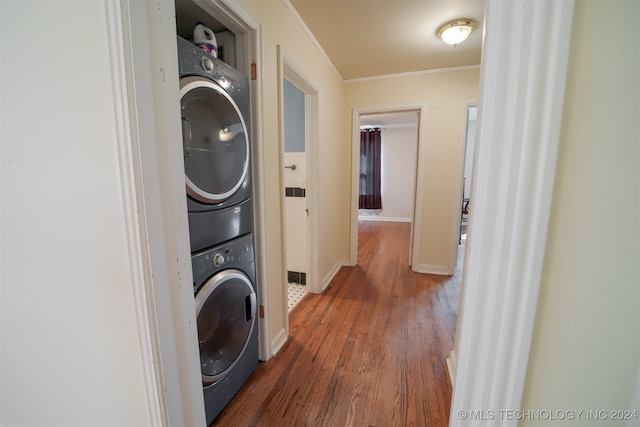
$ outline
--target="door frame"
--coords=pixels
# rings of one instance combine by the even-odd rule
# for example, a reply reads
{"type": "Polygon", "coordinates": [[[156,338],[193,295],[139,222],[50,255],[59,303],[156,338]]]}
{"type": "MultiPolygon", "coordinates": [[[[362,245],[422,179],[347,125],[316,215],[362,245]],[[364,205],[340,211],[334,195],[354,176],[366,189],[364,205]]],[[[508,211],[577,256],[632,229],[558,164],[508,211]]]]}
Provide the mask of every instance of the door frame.
{"type": "Polygon", "coordinates": [[[421,242],[421,223],[415,219],[422,217],[424,170],[426,151],[426,133],[424,129],[426,105],[422,104],[408,104],[400,105],[359,108],[354,108],[352,114],[352,163],[351,168],[352,172],[351,185],[351,207],[350,246],[349,265],[353,266],[357,265],[358,243],[359,186],[360,156],[360,124],[362,115],[390,113],[408,111],[418,112],[417,129],[418,135],[414,192],[411,222],[409,264],[414,272],[419,263],[419,246],[414,248],[414,242],[421,242]]]}
{"type": "MultiPolygon", "coordinates": [[[[317,162],[317,155],[319,136],[319,116],[320,90],[310,77],[294,62],[281,45],[277,45],[278,77],[279,141],[279,168],[281,215],[281,230],[283,250],[283,277],[287,277],[286,258],[285,217],[284,170],[284,105],[283,80],[287,79],[304,93],[305,105],[305,131],[306,183],[305,197],[308,214],[306,223],[307,241],[306,256],[307,260],[306,285],[309,292],[316,293],[322,292],[318,278],[317,241],[318,243],[317,192],[319,177],[319,170],[317,162]]],[[[285,310],[285,322],[286,336],[289,336],[289,327],[287,303],[288,293],[287,284],[283,282],[283,306],[285,310]]]]}
{"type": "MultiPolygon", "coordinates": [[[[474,106],[479,110],[479,101],[475,97],[464,101],[465,118],[464,149],[462,155],[462,163],[460,176],[461,180],[460,192],[457,199],[464,200],[464,179],[468,138],[468,116],[469,108],[474,106]]],[[[460,333],[461,315],[457,315],[454,343],[454,348],[446,360],[450,379],[453,385],[456,366],[456,347],[460,333]]],[[[460,299],[458,306],[458,313],[461,313],[463,296],[464,298],[466,279],[464,265],[466,261],[468,247],[469,231],[469,220],[467,220],[467,241],[465,245],[462,261],[462,273],[460,289],[459,291],[460,299]]],[[[478,123],[478,119],[476,119],[476,128],[474,136],[474,150],[472,162],[472,176],[476,166],[478,123]]],[[[458,224],[458,228],[455,231],[455,237],[458,241],[462,222],[461,213],[459,209],[454,212],[455,219],[453,224],[458,224]]],[[[452,265],[454,272],[457,267],[459,245],[454,245],[455,251],[450,257],[450,265],[452,265]]],[[[471,178],[470,199],[471,201],[471,191],[473,188],[473,178],[471,178]]]]}
{"type": "MultiPolygon", "coordinates": [[[[206,425],[197,335],[184,179],[184,167],[180,144],[175,144],[181,137],[179,84],[176,42],[175,5],[173,0],[150,0],[143,2],[121,0],[108,4],[110,39],[115,47],[112,57],[125,80],[114,86],[114,93],[129,102],[121,108],[129,115],[129,122],[123,125],[129,137],[133,159],[133,170],[121,170],[122,179],[127,182],[134,176],[144,279],[144,289],[140,291],[149,305],[137,307],[139,330],[149,329],[149,344],[141,334],[141,365],[155,374],[155,381],[148,380],[146,389],[150,412],[159,425],[206,425]]],[[[262,80],[259,72],[258,78],[250,82],[251,106],[255,230],[256,271],[260,304],[265,310],[259,322],[260,358],[267,361],[272,355],[269,333],[269,307],[267,286],[259,277],[266,277],[267,253],[263,236],[265,203],[262,132],[262,80]]],[[[253,63],[262,64],[260,23],[237,0],[192,0],[236,34],[239,70],[250,76],[253,63]]]]}
{"type": "MultiPolygon", "coordinates": [[[[485,0],[485,31],[480,85],[482,94],[478,108],[476,162],[472,175],[473,214],[469,220],[465,265],[463,269],[465,292],[461,297],[460,329],[456,346],[453,392],[449,426],[482,426],[487,421],[466,419],[467,411],[478,409],[519,409],[524,390],[544,260],[562,118],[574,4],[574,0],[552,0],[541,2],[526,0],[485,0]]],[[[500,426],[517,426],[518,420],[498,420],[500,426]]]]}
{"type": "MultiPolygon", "coordinates": [[[[464,100],[463,105],[464,114],[462,115],[464,118],[464,132],[462,145],[463,149],[461,155],[459,180],[457,199],[462,201],[464,197],[464,178],[466,159],[466,155],[468,140],[468,126],[469,122],[468,117],[469,107],[478,107],[478,99],[474,98],[464,100]]],[[[459,240],[459,235],[462,223],[461,212],[461,206],[457,205],[453,212],[453,219],[452,223],[454,227],[452,234],[454,243],[459,240]]],[[[458,248],[459,244],[453,244],[452,247],[449,264],[451,266],[452,272],[456,270],[458,255],[458,248]]],[[[474,150],[474,158],[472,161],[472,172],[475,167],[475,148],[474,150]]],[[[477,145],[477,141],[474,140],[474,144],[477,145]]],[[[477,134],[477,124],[476,126],[476,136],[477,134]]],[[[473,182],[471,179],[471,186],[473,182]]]]}

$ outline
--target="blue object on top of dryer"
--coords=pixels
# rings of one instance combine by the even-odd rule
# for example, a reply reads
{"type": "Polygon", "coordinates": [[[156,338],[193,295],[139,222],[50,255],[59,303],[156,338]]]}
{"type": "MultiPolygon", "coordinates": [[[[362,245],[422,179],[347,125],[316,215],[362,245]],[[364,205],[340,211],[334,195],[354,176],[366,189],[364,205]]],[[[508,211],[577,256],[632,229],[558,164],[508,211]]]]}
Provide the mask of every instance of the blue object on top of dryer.
{"type": "Polygon", "coordinates": [[[253,216],[251,175],[249,105],[249,82],[246,76],[183,38],[177,37],[178,49],[184,162],[186,178],[187,201],[192,253],[253,231],[253,216]]]}

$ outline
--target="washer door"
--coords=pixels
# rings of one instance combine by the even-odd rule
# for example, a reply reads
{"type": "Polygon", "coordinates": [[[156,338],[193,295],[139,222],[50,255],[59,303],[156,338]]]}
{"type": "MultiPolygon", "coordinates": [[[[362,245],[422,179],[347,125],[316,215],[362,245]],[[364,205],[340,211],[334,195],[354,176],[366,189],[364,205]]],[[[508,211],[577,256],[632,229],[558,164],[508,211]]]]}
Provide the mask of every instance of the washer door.
{"type": "Polygon", "coordinates": [[[250,149],[246,126],[238,106],[222,87],[211,81],[190,77],[181,80],[181,102],[184,160],[186,177],[187,193],[198,201],[210,204],[220,203],[233,195],[243,183],[247,174],[250,149]]]}
{"type": "Polygon", "coordinates": [[[256,295],[248,277],[239,270],[229,269],[216,274],[207,281],[196,295],[196,312],[201,364],[202,380],[205,385],[215,382],[226,376],[237,363],[247,346],[252,331],[255,326],[257,304],[256,295]]]}

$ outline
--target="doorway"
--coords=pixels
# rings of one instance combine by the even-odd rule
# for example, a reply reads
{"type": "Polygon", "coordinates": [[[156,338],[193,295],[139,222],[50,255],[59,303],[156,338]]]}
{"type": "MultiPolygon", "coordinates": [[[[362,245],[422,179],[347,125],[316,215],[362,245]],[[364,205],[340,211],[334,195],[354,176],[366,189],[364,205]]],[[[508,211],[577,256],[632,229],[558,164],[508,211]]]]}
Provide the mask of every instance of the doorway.
{"type": "MultiPolygon", "coordinates": [[[[413,224],[413,213],[415,204],[416,162],[418,150],[418,110],[368,114],[360,115],[360,132],[379,132],[380,140],[380,162],[376,165],[379,169],[376,173],[380,180],[380,191],[381,207],[374,209],[369,209],[360,202],[358,208],[358,229],[366,221],[375,221],[407,223],[409,230],[413,224]]],[[[363,166],[366,161],[367,154],[363,150],[361,140],[360,155],[360,177],[359,192],[362,196],[364,189],[363,182],[363,166]]],[[[406,243],[409,248],[411,244],[409,239],[406,243]]],[[[411,264],[410,255],[406,263],[411,264]]]]}
{"type": "Polygon", "coordinates": [[[354,110],[353,116],[352,157],[352,214],[350,264],[357,265],[358,238],[359,221],[376,221],[405,222],[409,224],[410,233],[408,266],[412,266],[416,255],[414,246],[421,229],[414,219],[421,213],[417,211],[421,203],[418,199],[420,183],[418,178],[420,173],[421,139],[420,127],[423,120],[424,109],[422,105],[413,106],[395,107],[354,110]],[[373,210],[360,208],[359,200],[361,175],[360,170],[361,151],[360,146],[360,129],[367,129],[380,127],[381,135],[381,188],[382,208],[373,210]]]}
{"type": "MultiPolygon", "coordinates": [[[[360,130],[380,129],[381,139],[381,162],[380,167],[382,208],[376,209],[367,209],[359,206],[358,217],[360,221],[366,220],[400,222],[412,222],[415,202],[415,184],[418,135],[418,111],[404,111],[374,114],[365,114],[360,117],[360,130]]],[[[360,176],[364,173],[361,164],[360,176]]],[[[361,150],[360,157],[364,156],[361,150]]]]}
{"type": "Polygon", "coordinates": [[[475,104],[467,104],[466,111],[466,126],[465,149],[463,176],[463,192],[461,206],[459,244],[464,244],[467,236],[468,220],[471,207],[470,198],[473,163],[475,143],[476,124],[477,118],[477,105],[475,104]]]}
{"type": "MultiPolygon", "coordinates": [[[[471,211],[471,200],[470,196],[471,192],[473,171],[473,167],[475,163],[475,151],[476,125],[478,113],[477,101],[469,101],[466,105],[466,122],[462,179],[461,209],[460,213],[459,240],[455,260],[454,277],[458,277],[460,281],[459,296],[459,302],[460,308],[465,289],[463,277],[464,266],[466,261],[466,256],[468,225],[469,215],[471,211]]],[[[449,375],[451,383],[453,384],[457,361],[455,347],[446,360],[449,375]]],[[[461,316],[458,316],[455,332],[456,336],[454,343],[457,342],[458,336],[460,329],[461,316]]]]}
{"type": "MultiPolygon", "coordinates": [[[[308,293],[319,293],[317,274],[317,260],[315,256],[317,240],[317,219],[314,213],[317,196],[314,190],[317,186],[318,176],[315,155],[319,138],[318,134],[319,106],[319,90],[303,71],[292,62],[282,47],[278,46],[279,83],[281,87],[279,93],[281,119],[280,128],[281,198],[283,255],[283,302],[288,312],[308,293]]],[[[286,331],[288,336],[288,316],[285,316],[286,331]]]]}
{"type": "Polygon", "coordinates": [[[307,253],[308,241],[307,232],[306,171],[307,167],[306,154],[305,109],[305,93],[285,77],[283,81],[283,92],[284,150],[282,159],[284,164],[283,178],[284,188],[284,211],[285,257],[287,288],[287,305],[289,313],[307,293],[306,280],[308,270],[307,261],[307,253]]]}

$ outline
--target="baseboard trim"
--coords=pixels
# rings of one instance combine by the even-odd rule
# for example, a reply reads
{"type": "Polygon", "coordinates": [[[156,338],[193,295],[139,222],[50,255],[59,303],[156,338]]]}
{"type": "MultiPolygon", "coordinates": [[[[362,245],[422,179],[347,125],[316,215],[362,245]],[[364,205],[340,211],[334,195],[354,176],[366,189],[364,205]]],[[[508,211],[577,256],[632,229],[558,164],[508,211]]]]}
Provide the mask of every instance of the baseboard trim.
{"type": "Polygon", "coordinates": [[[272,356],[276,355],[282,347],[286,342],[288,338],[287,332],[285,328],[282,328],[276,335],[272,340],[271,346],[271,350],[272,356]]]}
{"type": "Polygon", "coordinates": [[[442,275],[450,276],[453,275],[453,271],[449,267],[434,265],[420,264],[413,270],[416,272],[425,274],[442,275]]]}
{"type": "Polygon", "coordinates": [[[358,220],[361,221],[369,221],[392,222],[404,222],[409,223],[411,222],[411,218],[398,217],[384,217],[369,215],[365,215],[363,216],[358,216],[358,220]]]}
{"type": "Polygon", "coordinates": [[[456,355],[455,350],[452,350],[449,357],[447,357],[446,362],[450,379],[452,387],[453,388],[456,366],[456,355]]]}
{"type": "Polygon", "coordinates": [[[334,266],[325,277],[322,281],[321,284],[321,288],[320,292],[324,292],[325,290],[338,272],[343,266],[347,266],[349,265],[347,261],[345,260],[341,260],[341,261],[335,264],[334,266]]]}

